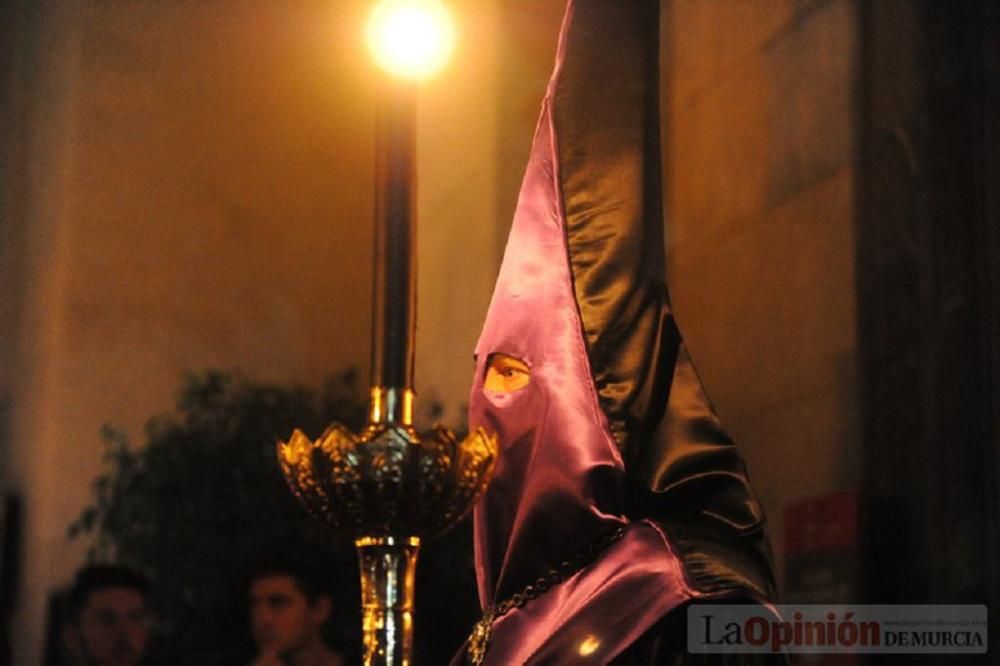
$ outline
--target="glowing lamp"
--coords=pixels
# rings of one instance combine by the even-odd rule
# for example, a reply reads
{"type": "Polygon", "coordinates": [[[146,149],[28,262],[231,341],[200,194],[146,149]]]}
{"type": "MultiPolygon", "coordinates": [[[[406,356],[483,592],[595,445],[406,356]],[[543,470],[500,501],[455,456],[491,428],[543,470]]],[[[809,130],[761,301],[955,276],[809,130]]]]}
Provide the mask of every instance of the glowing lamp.
{"type": "Polygon", "coordinates": [[[449,12],[440,0],[383,0],[373,10],[367,25],[368,44],[379,66],[394,76],[412,80],[423,80],[442,69],[455,44],[455,28],[449,12]]]}

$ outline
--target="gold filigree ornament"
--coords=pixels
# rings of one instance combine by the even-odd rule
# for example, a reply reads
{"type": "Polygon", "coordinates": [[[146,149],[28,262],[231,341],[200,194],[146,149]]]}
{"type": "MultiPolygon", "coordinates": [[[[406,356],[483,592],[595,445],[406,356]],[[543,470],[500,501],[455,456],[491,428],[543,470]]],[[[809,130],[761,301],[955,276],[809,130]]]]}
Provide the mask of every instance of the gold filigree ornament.
{"type": "Polygon", "coordinates": [[[356,538],[385,536],[430,537],[445,531],[460,521],[484,492],[492,473],[498,450],[496,437],[479,428],[460,442],[451,430],[439,427],[421,438],[411,426],[396,424],[371,424],[358,436],[336,423],[314,442],[297,429],[288,442],[278,442],[277,452],[280,465],[291,490],[311,513],[337,529],[348,532],[356,538]]]}
{"type": "Polygon", "coordinates": [[[479,428],[461,441],[449,430],[439,427],[420,437],[412,426],[412,392],[374,388],[369,424],[359,436],[334,423],[314,442],[297,429],[288,442],[278,442],[277,457],[289,487],[310,512],[333,527],[353,537],[359,554],[362,596],[363,663],[369,666],[409,666],[412,662],[415,567],[421,539],[442,533],[463,519],[487,487],[499,451],[496,437],[479,428]]]}

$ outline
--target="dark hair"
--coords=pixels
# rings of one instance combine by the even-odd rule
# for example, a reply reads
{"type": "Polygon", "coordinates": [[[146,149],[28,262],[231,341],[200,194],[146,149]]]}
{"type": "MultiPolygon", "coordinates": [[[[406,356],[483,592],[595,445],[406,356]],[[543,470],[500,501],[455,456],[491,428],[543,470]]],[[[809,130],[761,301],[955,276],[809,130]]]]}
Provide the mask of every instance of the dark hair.
{"type": "Polygon", "coordinates": [[[103,564],[101,565],[88,565],[79,571],[68,594],[67,603],[67,616],[70,622],[78,621],[80,613],[86,605],[91,595],[98,591],[111,588],[128,588],[137,591],[147,602],[150,592],[150,582],[145,576],[134,570],[124,566],[103,564]]]}
{"type": "Polygon", "coordinates": [[[247,590],[255,582],[263,578],[275,576],[287,576],[293,580],[296,586],[312,604],[320,597],[325,596],[333,600],[336,586],[334,577],[332,572],[310,563],[290,558],[273,558],[263,561],[253,568],[247,582],[247,590]]]}

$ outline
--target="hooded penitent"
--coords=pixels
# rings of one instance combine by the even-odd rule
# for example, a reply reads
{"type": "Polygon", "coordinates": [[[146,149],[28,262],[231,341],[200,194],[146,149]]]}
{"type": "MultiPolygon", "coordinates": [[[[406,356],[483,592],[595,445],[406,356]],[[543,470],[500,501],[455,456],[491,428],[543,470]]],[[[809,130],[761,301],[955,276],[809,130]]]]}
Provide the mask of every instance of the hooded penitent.
{"type": "Polygon", "coordinates": [[[493,482],[475,512],[476,563],[481,602],[487,611],[518,594],[530,600],[493,620],[485,661],[491,664],[607,662],[624,651],[672,611],[697,598],[734,597],[767,601],[773,591],[762,511],[749,488],[743,461],[712,410],[672,316],[665,282],[658,101],[658,0],[570,0],[561,32],[555,70],[548,87],[497,284],[476,352],[477,364],[470,404],[470,424],[498,434],[501,449],[493,482]],[[485,389],[486,364],[494,353],[517,357],[531,369],[529,385],[508,394],[485,389]],[[545,591],[526,587],[552,571],[562,572],[545,591]],[[580,558],[599,544],[599,554],[580,558]]]}

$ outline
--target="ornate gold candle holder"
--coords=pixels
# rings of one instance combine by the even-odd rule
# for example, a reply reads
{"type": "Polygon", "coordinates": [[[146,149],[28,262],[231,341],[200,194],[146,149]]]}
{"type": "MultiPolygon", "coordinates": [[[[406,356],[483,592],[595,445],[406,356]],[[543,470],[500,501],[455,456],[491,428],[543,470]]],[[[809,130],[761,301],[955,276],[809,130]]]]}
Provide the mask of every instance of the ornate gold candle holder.
{"type": "MultiPolygon", "coordinates": [[[[372,389],[368,426],[359,435],[335,424],[314,442],[298,431],[277,447],[280,464],[293,493],[317,516],[354,537],[361,565],[363,630],[366,664],[402,665],[412,663],[412,635],[415,567],[421,539],[447,530],[467,513],[488,483],[497,454],[496,439],[478,430],[462,441],[443,427],[421,437],[412,426],[416,319],[415,208],[416,177],[416,89],[414,81],[382,77],[376,94],[376,174],[373,312],[372,389]]],[[[407,22],[418,29],[425,22],[407,22]]]]}
{"type": "Polygon", "coordinates": [[[421,437],[412,426],[412,392],[395,392],[374,388],[369,425],[358,435],[335,423],[315,442],[296,429],[289,441],[278,443],[278,460],[291,489],[309,511],[333,527],[351,534],[358,549],[361,574],[364,664],[412,664],[412,638],[415,568],[421,539],[444,532],[461,520],[486,488],[498,453],[495,439],[480,428],[460,442],[452,431],[440,427],[421,437]],[[405,409],[385,409],[398,396],[405,409]]]}

